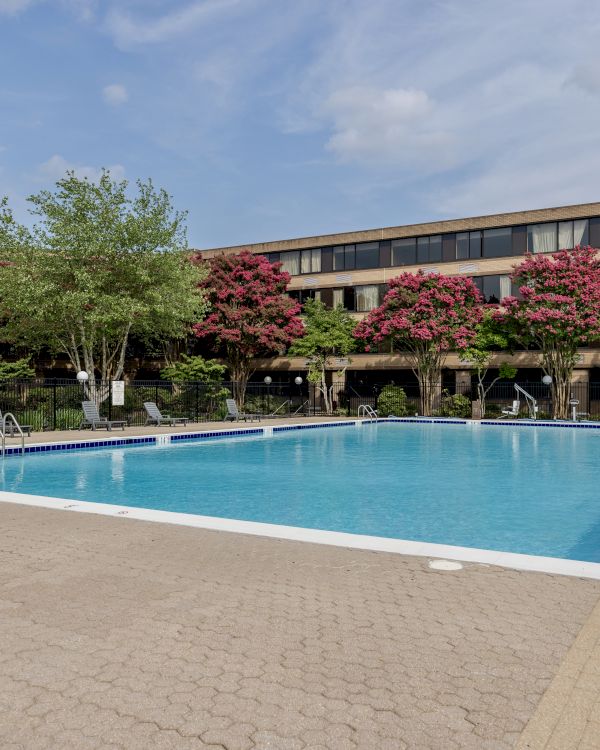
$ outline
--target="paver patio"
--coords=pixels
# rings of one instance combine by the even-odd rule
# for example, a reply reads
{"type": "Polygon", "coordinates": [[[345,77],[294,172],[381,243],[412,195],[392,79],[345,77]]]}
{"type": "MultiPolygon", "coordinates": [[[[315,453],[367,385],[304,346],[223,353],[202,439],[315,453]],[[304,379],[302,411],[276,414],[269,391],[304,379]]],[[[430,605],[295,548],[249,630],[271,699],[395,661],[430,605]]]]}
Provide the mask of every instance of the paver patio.
{"type": "MultiPolygon", "coordinates": [[[[573,700],[563,680],[587,662],[600,633],[600,608],[590,617],[600,595],[600,582],[474,565],[455,572],[429,570],[427,559],[346,549],[1,503],[2,541],[0,559],[0,746],[8,750],[147,750],[207,748],[233,750],[455,749],[491,750],[513,748],[530,719],[530,736],[521,747],[543,747],[557,729],[556,695],[573,700]],[[538,704],[553,679],[555,708],[538,704]],[[582,642],[568,651],[587,619],[582,642]]],[[[593,700],[588,697],[582,737],[593,730],[593,700]]]]}

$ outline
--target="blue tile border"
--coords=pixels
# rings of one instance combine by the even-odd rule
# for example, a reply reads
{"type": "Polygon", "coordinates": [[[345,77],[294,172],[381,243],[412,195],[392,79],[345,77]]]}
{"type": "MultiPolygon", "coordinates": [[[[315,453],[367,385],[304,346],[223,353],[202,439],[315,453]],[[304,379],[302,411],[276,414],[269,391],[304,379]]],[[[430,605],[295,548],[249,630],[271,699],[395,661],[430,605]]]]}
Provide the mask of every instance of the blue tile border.
{"type": "MultiPolygon", "coordinates": [[[[388,417],[375,420],[351,420],[345,421],[287,425],[268,427],[245,428],[228,430],[215,430],[185,433],[120,438],[46,444],[30,444],[25,446],[25,454],[45,452],[150,445],[163,445],[161,439],[165,437],[170,438],[163,444],[167,445],[171,442],[193,441],[229,437],[254,436],[302,430],[331,428],[336,427],[354,427],[358,424],[397,423],[409,424],[480,425],[486,426],[533,427],[546,427],[576,429],[600,429],[600,422],[572,423],[574,422],[485,420],[477,421],[446,418],[388,417]]],[[[19,446],[6,447],[5,456],[22,455],[19,446]]]]}
{"type": "Polygon", "coordinates": [[[493,420],[495,421],[482,420],[479,424],[487,426],[539,427],[548,427],[568,429],[600,429],[600,423],[581,423],[553,421],[507,421],[493,420]]]}

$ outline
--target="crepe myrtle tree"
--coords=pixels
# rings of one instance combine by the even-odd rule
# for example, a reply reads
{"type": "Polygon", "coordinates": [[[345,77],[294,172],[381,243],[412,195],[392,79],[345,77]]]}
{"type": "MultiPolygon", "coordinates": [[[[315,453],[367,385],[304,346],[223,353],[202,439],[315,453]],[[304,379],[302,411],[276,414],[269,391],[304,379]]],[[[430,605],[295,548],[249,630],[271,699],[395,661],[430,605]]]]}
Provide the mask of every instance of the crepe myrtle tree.
{"type": "Polygon", "coordinates": [[[209,305],[209,312],[205,319],[193,326],[196,336],[207,340],[215,351],[222,350],[233,385],[233,395],[239,407],[243,408],[247,383],[253,371],[253,360],[258,357],[284,352],[293,341],[303,334],[303,324],[298,315],[301,306],[285,293],[291,276],[287,272],[281,271],[281,263],[272,263],[264,256],[244,251],[237,254],[216,256],[205,261],[198,254],[195,261],[206,270],[206,277],[200,285],[209,305]]]}
{"type": "Polygon", "coordinates": [[[332,399],[327,385],[326,374],[333,364],[335,358],[345,357],[356,349],[357,342],[353,335],[356,323],[341,305],[329,310],[320,300],[308,299],[304,305],[303,312],[305,328],[304,335],[293,343],[288,352],[291,356],[307,357],[308,366],[307,380],[313,384],[322,395],[326,413],[331,414],[333,409],[332,399]]]}
{"type": "Polygon", "coordinates": [[[393,348],[407,353],[420,388],[421,414],[430,416],[435,408],[436,395],[440,393],[441,373],[448,351],[464,351],[473,341],[476,328],[482,316],[481,295],[472,280],[468,278],[419,273],[405,273],[389,281],[389,289],[381,306],[371,311],[357,327],[355,335],[366,342],[366,349],[385,341],[391,342],[393,348]]]}
{"type": "Polygon", "coordinates": [[[511,278],[520,288],[521,300],[513,296],[504,299],[503,304],[496,314],[502,325],[511,327],[513,333],[523,345],[537,347],[541,352],[540,364],[544,372],[552,378],[553,418],[566,419],[569,415],[570,386],[573,370],[578,360],[578,348],[592,343],[600,338],[600,260],[597,256],[597,250],[589,246],[577,247],[573,250],[562,250],[551,255],[531,255],[515,268],[511,278]]]}

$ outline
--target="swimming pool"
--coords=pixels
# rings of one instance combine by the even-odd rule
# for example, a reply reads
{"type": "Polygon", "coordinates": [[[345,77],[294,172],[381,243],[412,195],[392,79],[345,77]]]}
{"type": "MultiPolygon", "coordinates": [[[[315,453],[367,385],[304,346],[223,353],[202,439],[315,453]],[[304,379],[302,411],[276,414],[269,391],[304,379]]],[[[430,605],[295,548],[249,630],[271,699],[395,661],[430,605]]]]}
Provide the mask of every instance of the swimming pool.
{"type": "Polygon", "coordinates": [[[150,445],[34,454],[3,461],[0,488],[4,491],[289,526],[595,562],[600,562],[600,507],[598,485],[599,430],[503,428],[459,424],[379,423],[333,429],[296,430],[268,436],[254,435],[199,441],[184,440],[168,446],[150,445]]]}

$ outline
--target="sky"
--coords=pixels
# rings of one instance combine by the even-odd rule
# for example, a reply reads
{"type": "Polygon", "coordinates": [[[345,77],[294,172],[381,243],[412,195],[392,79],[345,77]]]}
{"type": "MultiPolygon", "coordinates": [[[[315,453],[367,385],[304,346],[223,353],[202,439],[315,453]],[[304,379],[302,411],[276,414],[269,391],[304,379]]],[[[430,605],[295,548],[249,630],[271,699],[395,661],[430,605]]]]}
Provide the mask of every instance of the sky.
{"type": "Polygon", "coordinates": [[[68,169],[94,180],[103,166],[119,179],[149,178],[172,195],[176,208],[188,210],[188,236],[191,247],[206,248],[600,200],[600,3],[591,0],[0,0],[0,196],[7,195],[18,220],[28,221],[26,196],[52,186],[68,169]]]}

